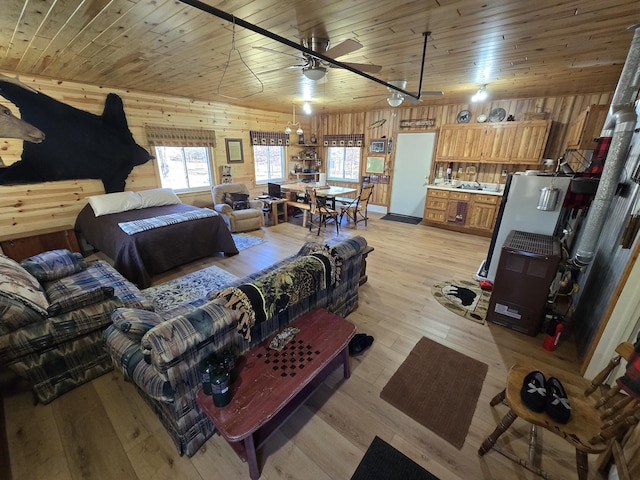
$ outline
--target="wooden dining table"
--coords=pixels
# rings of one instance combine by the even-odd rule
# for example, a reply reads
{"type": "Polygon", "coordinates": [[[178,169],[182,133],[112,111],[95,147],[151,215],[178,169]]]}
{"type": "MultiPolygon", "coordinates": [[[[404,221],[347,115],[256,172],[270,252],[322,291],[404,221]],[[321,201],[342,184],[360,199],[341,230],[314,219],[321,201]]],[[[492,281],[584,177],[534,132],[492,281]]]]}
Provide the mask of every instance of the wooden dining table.
{"type": "Polygon", "coordinates": [[[293,183],[286,183],[281,184],[281,190],[284,192],[292,192],[304,194],[308,188],[316,188],[316,196],[328,199],[331,203],[331,208],[335,209],[335,198],[339,196],[352,194],[357,192],[357,188],[334,186],[320,186],[316,183],[308,182],[297,182],[293,183]]]}

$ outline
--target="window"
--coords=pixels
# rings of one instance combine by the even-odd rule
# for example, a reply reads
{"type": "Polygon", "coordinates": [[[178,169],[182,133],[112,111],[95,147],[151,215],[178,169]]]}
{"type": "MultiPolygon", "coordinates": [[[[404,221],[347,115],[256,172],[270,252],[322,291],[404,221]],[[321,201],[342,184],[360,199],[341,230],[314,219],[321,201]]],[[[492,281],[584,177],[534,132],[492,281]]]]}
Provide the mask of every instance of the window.
{"type": "Polygon", "coordinates": [[[160,172],[161,183],[163,188],[171,188],[175,190],[198,190],[204,188],[208,188],[213,184],[210,151],[209,147],[156,146],[155,150],[158,161],[158,165],[160,172]]]}
{"type": "Polygon", "coordinates": [[[253,145],[254,162],[256,183],[261,184],[280,181],[284,180],[285,174],[285,151],[283,146],[259,145],[253,145]]]}
{"type": "Polygon", "coordinates": [[[328,173],[327,178],[330,180],[355,182],[359,182],[360,169],[361,147],[328,147],[327,151],[328,165],[328,173]]]}

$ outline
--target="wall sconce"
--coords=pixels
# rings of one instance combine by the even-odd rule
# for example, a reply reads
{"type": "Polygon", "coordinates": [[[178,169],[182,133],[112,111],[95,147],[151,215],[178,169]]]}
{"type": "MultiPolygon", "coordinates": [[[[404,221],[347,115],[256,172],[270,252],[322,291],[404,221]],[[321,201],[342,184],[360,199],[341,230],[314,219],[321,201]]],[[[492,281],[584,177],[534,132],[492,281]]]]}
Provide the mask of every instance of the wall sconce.
{"type": "Polygon", "coordinates": [[[292,132],[293,128],[294,128],[298,127],[296,131],[297,135],[302,135],[303,131],[300,125],[300,123],[295,121],[295,105],[292,106],[293,110],[293,121],[291,122],[287,122],[287,125],[284,131],[285,134],[289,134],[292,132]]]}
{"type": "Polygon", "coordinates": [[[478,90],[472,97],[471,100],[473,102],[478,102],[486,100],[486,99],[488,95],[486,89],[486,84],[481,87],[478,90]]]}

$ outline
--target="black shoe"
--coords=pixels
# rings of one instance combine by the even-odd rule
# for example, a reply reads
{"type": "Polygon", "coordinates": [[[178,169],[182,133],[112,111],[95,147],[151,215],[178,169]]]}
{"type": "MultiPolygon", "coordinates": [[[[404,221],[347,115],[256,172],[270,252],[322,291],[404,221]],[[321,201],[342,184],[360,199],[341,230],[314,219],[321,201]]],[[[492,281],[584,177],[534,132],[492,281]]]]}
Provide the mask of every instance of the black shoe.
{"type": "Polygon", "coordinates": [[[548,393],[546,408],[546,412],[553,421],[564,424],[568,422],[571,414],[571,407],[565,390],[563,386],[557,378],[551,377],[546,382],[548,393]]]}
{"type": "Polygon", "coordinates": [[[362,353],[371,346],[374,340],[373,337],[365,334],[361,334],[361,336],[357,335],[353,337],[349,344],[349,354],[353,356],[358,355],[362,353]]]}
{"type": "Polygon", "coordinates": [[[533,371],[525,376],[520,393],[521,398],[524,404],[531,410],[539,413],[544,411],[547,403],[546,381],[544,375],[539,371],[533,371]]]}

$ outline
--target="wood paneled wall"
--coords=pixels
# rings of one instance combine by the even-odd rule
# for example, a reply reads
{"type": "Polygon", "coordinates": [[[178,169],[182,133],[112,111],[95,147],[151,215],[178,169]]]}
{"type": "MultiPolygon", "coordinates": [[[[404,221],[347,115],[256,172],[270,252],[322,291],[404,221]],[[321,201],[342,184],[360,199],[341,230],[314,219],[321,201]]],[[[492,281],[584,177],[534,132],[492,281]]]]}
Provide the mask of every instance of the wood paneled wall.
{"type": "MultiPolygon", "coordinates": [[[[193,101],[185,98],[161,96],[31,77],[20,76],[22,82],[62,102],[98,115],[102,113],[107,93],[116,93],[122,98],[129,127],[137,143],[150,151],[144,131],[145,124],[214,129],[216,133],[216,146],[213,150],[216,177],[220,177],[220,166],[227,163],[224,138],[242,138],[244,163],[233,163],[234,180],[246,183],[249,188],[255,190],[253,157],[249,134],[250,130],[282,131],[287,122],[291,120],[291,114],[250,109],[214,102],[193,101]]],[[[16,238],[30,232],[72,226],[79,211],[85,205],[87,196],[104,193],[101,182],[94,180],[78,180],[24,185],[0,186],[0,224],[2,228],[0,235],[5,238],[16,238]]],[[[160,187],[160,181],[156,161],[152,160],[134,169],[127,180],[126,190],[140,190],[160,187]]],[[[6,166],[19,160],[22,152],[22,140],[0,139],[0,155],[6,166]]],[[[208,191],[201,194],[190,194],[181,196],[186,203],[204,205],[211,202],[211,195],[208,191]]],[[[305,131],[310,131],[311,119],[305,116],[297,118],[305,131]]],[[[11,108],[15,115],[19,117],[19,111],[10,102],[0,98],[1,103],[11,108]]]]}
{"type": "MultiPolygon", "coordinates": [[[[421,105],[408,108],[386,108],[364,113],[321,115],[318,124],[320,135],[359,132],[364,132],[367,151],[370,139],[394,137],[398,133],[438,131],[441,125],[455,123],[458,113],[462,110],[470,110],[473,123],[481,113],[488,115],[495,108],[502,108],[517,121],[525,120],[525,113],[544,114],[546,119],[552,120],[552,126],[544,157],[556,160],[565,153],[566,139],[570,123],[591,104],[610,104],[612,93],[590,95],[547,97],[543,98],[494,101],[488,101],[477,103],[433,106],[421,105]],[[421,119],[434,119],[434,125],[427,128],[404,128],[400,126],[402,120],[419,120],[421,119]],[[386,120],[382,125],[372,128],[379,120],[386,120]],[[348,130],[359,127],[363,130],[348,130]]],[[[507,178],[502,176],[503,171],[512,172],[535,168],[540,169],[540,165],[461,163],[454,163],[453,169],[456,173],[460,167],[465,172],[467,166],[475,166],[477,174],[472,178],[461,178],[465,180],[477,180],[484,183],[504,183],[507,178]]],[[[391,185],[376,185],[373,204],[388,206],[390,195],[391,185]]],[[[386,164],[389,174],[393,174],[394,150],[386,157],[386,164]]],[[[437,173],[437,163],[433,162],[432,166],[431,181],[437,173]]],[[[362,175],[366,175],[363,168],[362,175]]]]}
{"type": "MultiPolygon", "coordinates": [[[[151,151],[147,143],[144,131],[145,124],[208,128],[216,130],[217,144],[214,150],[215,175],[220,176],[220,166],[226,163],[225,138],[243,138],[244,163],[233,165],[234,180],[244,182],[256,193],[253,159],[249,135],[249,130],[280,131],[290,118],[289,114],[238,107],[222,103],[197,101],[183,98],[120,90],[33,77],[19,77],[22,82],[62,102],[99,115],[103,109],[106,95],[112,92],[121,96],[130,129],[137,143],[151,151]]],[[[418,131],[437,131],[442,124],[455,123],[458,112],[464,109],[471,110],[473,122],[481,113],[488,114],[493,108],[502,107],[517,120],[523,120],[525,113],[545,113],[553,122],[545,157],[556,159],[564,152],[565,139],[570,122],[591,104],[609,104],[611,93],[596,95],[552,97],[437,106],[419,106],[395,109],[388,107],[373,111],[330,115],[320,113],[311,118],[303,116],[298,118],[306,133],[316,133],[321,141],[324,134],[364,133],[367,147],[362,155],[366,157],[370,139],[395,137],[396,133],[418,131]],[[400,121],[433,118],[436,122],[429,128],[400,128],[400,121]],[[370,127],[380,120],[386,120],[381,126],[370,127]]],[[[0,186],[0,222],[3,238],[14,238],[32,232],[73,225],[77,214],[85,203],[85,197],[103,192],[101,182],[92,179],[26,185],[0,186]]],[[[127,181],[127,190],[141,190],[160,186],[156,162],[151,161],[134,169],[127,181]]],[[[526,169],[524,165],[491,165],[477,164],[478,180],[487,183],[504,181],[501,175],[502,170],[512,171],[526,169]]],[[[22,150],[22,141],[2,139],[0,143],[0,156],[7,165],[19,160],[22,150]]],[[[388,205],[391,185],[379,184],[376,188],[373,204],[388,205]]],[[[211,201],[209,191],[202,194],[184,196],[184,202],[203,205],[211,201]]],[[[386,157],[386,168],[392,174],[394,157],[393,152],[386,157]]],[[[8,102],[1,99],[8,106],[19,116],[19,111],[8,102]]]]}

